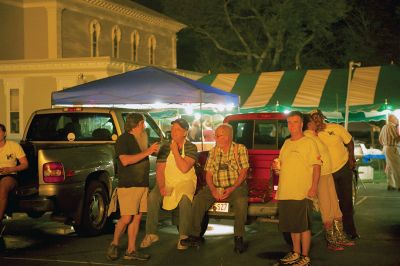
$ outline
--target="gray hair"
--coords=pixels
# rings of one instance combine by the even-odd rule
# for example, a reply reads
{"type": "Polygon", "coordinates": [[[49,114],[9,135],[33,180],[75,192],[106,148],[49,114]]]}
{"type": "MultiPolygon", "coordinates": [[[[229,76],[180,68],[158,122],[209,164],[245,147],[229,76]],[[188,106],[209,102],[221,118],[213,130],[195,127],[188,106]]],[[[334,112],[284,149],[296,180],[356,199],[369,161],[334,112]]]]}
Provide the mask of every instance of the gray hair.
{"type": "Polygon", "coordinates": [[[226,129],[229,134],[229,135],[233,140],[233,127],[228,123],[221,123],[223,124],[219,124],[215,130],[215,133],[219,128],[226,129]]]}
{"type": "Polygon", "coordinates": [[[136,113],[129,113],[126,118],[126,120],[124,128],[126,132],[130,132],[133,128],[137,127],[138,124],[145,119],[143,115],[144,114],[136,113]]]}
{"type": "Polygon", "coordinates": [[[300,118],[303,123],[304,118],[303,113],[302,113],[299,111],[292,111],[286,116],[288,117],[292,117],[296,116],[300,117],[300,118]]]}

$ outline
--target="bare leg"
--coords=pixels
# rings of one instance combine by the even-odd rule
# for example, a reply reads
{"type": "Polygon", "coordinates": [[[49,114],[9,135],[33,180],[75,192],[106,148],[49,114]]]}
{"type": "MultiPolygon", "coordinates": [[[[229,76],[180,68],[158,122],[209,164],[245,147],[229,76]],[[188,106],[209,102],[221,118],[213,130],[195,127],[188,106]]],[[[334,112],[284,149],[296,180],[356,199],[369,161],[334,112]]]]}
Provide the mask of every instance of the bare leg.
{"type": "Polygon", "coordinates": [[[114,236],[113,240],[111,244],[116,245],[114,246],[119,246],[119,241],[122,235],[125,231],[127,226],[131,224],[132,216],[130,215],[123,215],[118,221],[116,225],[115,226],[114,236]]]}
{"type": "Polygon", "coordinates": [[[301,233],[301,239],[302,249],[302,253],[300,253],[304,256],[308,256],[310,248],[311,242],[311,231],[309,230],[306,231],[301,233]]]}
{"type": "Polygon", "coordinates": [[[140,213],[138,214],[133,216],[133,221],[129,224],[128,229],[128,245],[127,249],[128,253],[130,253],[136,251],[136,240],[139,229],[142,213],[140,213]]]}
{"type": "Polygon", "coordinates": [[[293,251],[299,254],[301,253],[301,234],[299,233],[291,233],[291,236],[293,244],[293,251]]]}

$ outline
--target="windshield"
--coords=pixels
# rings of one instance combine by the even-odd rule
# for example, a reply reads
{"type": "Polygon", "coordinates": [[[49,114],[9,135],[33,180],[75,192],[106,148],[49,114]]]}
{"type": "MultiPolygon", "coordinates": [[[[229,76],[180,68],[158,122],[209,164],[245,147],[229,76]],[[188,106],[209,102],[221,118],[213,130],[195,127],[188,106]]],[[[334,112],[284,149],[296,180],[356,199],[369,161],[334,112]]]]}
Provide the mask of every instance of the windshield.
{"type": "Polygon", "coordinates": [[[290,135],[287,126],[287,122],[284,120],[242,120],[240,121],[234,121],[228,122],[232,125],[234,133],[233,140],[238,143],[245,145],[247,149],[266,150],[279,150],[282,146],[287,137],[290,135]]]}
{"type": "Polygon", "coordinates": [[[68,141],[68,133],[74,133],[74,141],[101,140],[111,140],[112,135],[116,133],[115,126],[112,121],[111,115],[107,113],[106,114],[90,113],[80,113],[64,113],[42,114],[35,115],[30,126],[27,136],[27,141],[68,141]]]}

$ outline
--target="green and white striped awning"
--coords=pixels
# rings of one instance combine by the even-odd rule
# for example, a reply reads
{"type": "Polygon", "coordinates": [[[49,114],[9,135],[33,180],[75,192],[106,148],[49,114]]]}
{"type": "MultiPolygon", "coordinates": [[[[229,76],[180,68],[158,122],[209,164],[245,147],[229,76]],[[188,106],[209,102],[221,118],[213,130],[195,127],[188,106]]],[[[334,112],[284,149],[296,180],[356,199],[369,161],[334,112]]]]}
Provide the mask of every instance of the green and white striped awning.
{"type": "MultiPolygon", "coordinates": [[[[322,70],[303,70],[268,72],[264,72],[260,74],[211,74],[201,77],[200,81],[212,86],[240,96],[241,110],[246,111],[278,111],[285,107],[300,110],[308,110],[318,108],[326,112],[345,112],[348,77],[348,69],[324,69],[322,70]]],[[[400,81],[400,68],[395,65],[386,65],[388,66],[363,67],[355,68],[348,93],[350,110],[352,112],[374,111],[395,108],[400,108],[400,97],[399,93],[400,81]]]]}

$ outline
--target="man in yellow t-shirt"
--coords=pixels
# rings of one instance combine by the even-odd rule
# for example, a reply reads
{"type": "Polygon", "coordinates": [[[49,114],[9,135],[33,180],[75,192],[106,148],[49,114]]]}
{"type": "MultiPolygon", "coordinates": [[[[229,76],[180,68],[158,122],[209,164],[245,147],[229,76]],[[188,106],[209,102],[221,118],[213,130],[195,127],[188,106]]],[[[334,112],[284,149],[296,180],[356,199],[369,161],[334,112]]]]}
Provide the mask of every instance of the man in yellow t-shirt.
{"type": "Polygon", "coordinates": [[[352,200],[352,181],[353,175],[352,171],[355,167],[354,148],[354,144],[352,140],[352,137],[346,129],[340,125],[336,124],[326,123],[324,121],[325,117],[320,110],[313,110],[310,114],[317,127],[318,136],[320,139],[328,148],[331,159],[332,171],[336,190],[339,201],[339,205],[343,215],[343,224],[344,230],[352,240],[359,238],[354,221],[353,201],[352,200]]]}
{"type": "Polygon", "coordinates": [[[4,240],[3,240],[2,236],[4,229],[2,222],[3,217],[7,206],[7,202],[9,194],[17,185],[17,172],[24,170],[28,167],[28,161],[24,152],[21,146],[17,143],[13,141],[6,140],[6,127],[2,124],[0,124],[0,251],[5,248],[4,240]],[[19,164],[16,162],[19,161],[19,164]]]}
{"type": "MultiPolygon", "coordinates": [[[[277,194],[279,217],[279,230],[283,232],[290,232],[293,244],[293,251],[289,252],[286,256],[279,260],[280,265],[285,264],[310,265],[309,251],[311,243],[312,199],[316,197],[321,168],[320,154],[314,141],[309,138],[304,136],[302,131],[303,121],[302,113],[297,111],[292,111],[287,118],[289,131],[291,135],[290,139],[287,139],[281,149],[279,158],[280,162],[279,181],[277,194]]],[[[275,160],[271,168],[277,171],[277,164],[275,160]]]]}

